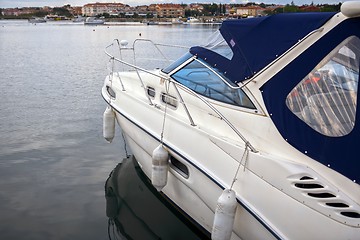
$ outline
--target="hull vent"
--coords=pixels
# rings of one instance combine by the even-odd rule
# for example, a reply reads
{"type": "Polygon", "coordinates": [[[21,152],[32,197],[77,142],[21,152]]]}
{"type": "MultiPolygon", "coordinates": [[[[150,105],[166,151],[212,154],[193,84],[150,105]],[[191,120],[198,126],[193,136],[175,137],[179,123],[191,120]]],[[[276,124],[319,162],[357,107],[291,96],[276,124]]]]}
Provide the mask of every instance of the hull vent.
{"type": "Polygon", "coordinates": [[[299,179],[301,180],[315,180],[311,177],[307,176],[304,176],[299,179]]]}
{"type": "Polygon", "coordinates": [[[338,202],[328,202],[324,204],[326,204],[326,205],[331,207],[338,208],[349,208],[349,205],[344,203],[338,202]]]}
{"type": "Polygon", "coordinates": [[[326,192],[321,192],[323,193],[308,193],[308,196],[316,198],[322,198],[320,199],[329,198],[335,198],[336,196],[334,194],[326,192]]]}
{"type": "Polygon", "coordinates": [[[295,183],[295,186],[299,188],[306,189],[319,189],[324,188],[323,186],[319,184],[309,183],[295,183]]]}
{"type": "Polygon", "coordinates": [[[342,215],[350,218],[358,218],[356,219],[360,218],[360,214],[356,212],[350,211],[346,212],[341,212],[342,215]]]}
{"type": "Polygon", "coordinates": [[[304,176],[298,176],[298,178],[292,178],[293,186],[298,189],[304,194],[314,200],[318,201],[323,208],[323,210],[328,209],[326,210],[331,210],[335,212],[340,216],[347,218],[356,219],[360,219],[360,213],[357,211],[349,204],[343,199],[341,195],[336,194],[335,191],[331,191],[332,189],[326,185],[321,183],[315,178],[311,176],[306,175],[304,176]]]}

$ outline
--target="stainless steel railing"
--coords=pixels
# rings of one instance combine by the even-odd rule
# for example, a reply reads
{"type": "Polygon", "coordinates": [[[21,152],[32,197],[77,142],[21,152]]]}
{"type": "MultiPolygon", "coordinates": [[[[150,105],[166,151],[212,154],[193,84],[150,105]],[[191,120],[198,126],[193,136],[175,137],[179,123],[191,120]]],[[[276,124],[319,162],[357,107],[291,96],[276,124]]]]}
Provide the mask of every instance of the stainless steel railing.
{"type": "MultiPolygon", "coordinates": [[[[191,125],[194,126],[196,125],[192,117],[190,112],[183,99],[178,88],[178,87],[185,88],[187,92],[191,93],[194,96],[202,101],[206,105],[222,120],[236,133],[245,144],[253,152],[258,152],[253,146],[239,131],[222,113],[207,100],[202,96],[190,89],[186,87],[175,81],[166,74],[162,75],[157,74],[144,68],[137,66],[136,63],[135,45],[140,42],[147,42],[153,45],[159,52],[162,57],[170,64],[171,62],[163,53],[159,47],[160,46],[180,48],[188,48],[181,46],[177,45],[157,44],[150,40],[146,39],[136,39],[133,43],[132,47],[127,47],[128,42],[124,41],[119,41],[118,39],[114,39],[112,43],[105,48],[105,52],[112,62],[112,71],[111,73],[113,77],[114,71],[114,66],[115,62],[123,64],[135,70],[142,86],[148,99],[150,105],[154,105],[153,104],[147,92],[146,88],[139,72],[144,72],[151,75],[168,82],[169,84],[172,83],[174,87],[191,125]],[[134,64],[128,63],[122,59],[122,51],[132,51],[134,59],[134,64]],[[115,43],[118,48],[120,58],[117,58],[108,52],[108,48],[115,46],[115,43]]],[[[126,90],[121,79],[120,75],[117,73],[121,84],[124,91],[126,90]]]]}

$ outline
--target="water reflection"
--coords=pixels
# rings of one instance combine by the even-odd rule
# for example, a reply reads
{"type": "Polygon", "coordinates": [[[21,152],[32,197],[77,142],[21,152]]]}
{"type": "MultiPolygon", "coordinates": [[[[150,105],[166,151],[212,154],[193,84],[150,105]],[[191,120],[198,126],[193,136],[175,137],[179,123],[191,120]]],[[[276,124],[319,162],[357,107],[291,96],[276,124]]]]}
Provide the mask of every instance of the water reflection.
{"type": "MultiPolygon", "coordinates": [[[[125,39],[131,42],[142,34],[142,38],[149,38],[157,42],[191,46],[200,42],[215,31],[215,27],[207,26],[155,26],[149,27],[142,24],[138,26],[118,26],[86,27],[81,24],[64,23],[57,21],[34,25],[25,20],[0,20],[0,82],[1,86],[0,129],[0,239],[61,240],[75,239],[80,240],[95,240],[107,238],[107,224],[104,212],[104,181],[120,156],[124,156],[122,138],[116,137],[110,145],[102,138],[102,116],[106,105],[100,94],[105,77],[108,73],[107,64],[109,60],[103,50],[114,38],[125,39]]],[[[121,136],[119,127],[116,136],[121,136]]]]}
{"type": "Polygon", "coordinates": [[[130,157],[125,159],[115,167],[115,168],[110,174],[105,184],[106,214],[108,218],[108,233],[109,239],[167,239],[171,240],[184,239],[210,239],[208,233],[198,225],[191,224],[190,219],[186,216],[179,213],[174,205],[169,200],[165,200],[164,195],[156,191],[147,177],[146,177],[133,157],[130,157]]]}

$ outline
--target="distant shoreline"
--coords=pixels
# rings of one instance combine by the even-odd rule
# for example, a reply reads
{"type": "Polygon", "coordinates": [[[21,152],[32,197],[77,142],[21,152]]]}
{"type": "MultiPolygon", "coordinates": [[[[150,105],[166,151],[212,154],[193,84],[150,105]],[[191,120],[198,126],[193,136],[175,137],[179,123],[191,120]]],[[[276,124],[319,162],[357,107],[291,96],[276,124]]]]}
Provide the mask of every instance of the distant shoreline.
{"type": "MultiPolygon", "coordinates": [[[[161,24],[171,24],[173,18],[105,18],[105,23],[108,25],[123,23],[138,23],[140,24],[148,22],[157,22],[161,24]]],[[[201,16],[203,17],[199,18],[200,22],[198,23],[214,23],[221,22],[222,19],[219,17],[215,17],[201,16]]],[[[5,17],[1,17],[0,20],[26,20],[30,19],[26,17],[13,17],[9,18],[5,17]]],[[[71,21],[76,18],[70,18],[72,19],[62,20],[49,20],[49,22],[67,22],[71,21]]],[[[181,18],[179,19],[185,23],[186,23],[186,18],[181,18]]]]}

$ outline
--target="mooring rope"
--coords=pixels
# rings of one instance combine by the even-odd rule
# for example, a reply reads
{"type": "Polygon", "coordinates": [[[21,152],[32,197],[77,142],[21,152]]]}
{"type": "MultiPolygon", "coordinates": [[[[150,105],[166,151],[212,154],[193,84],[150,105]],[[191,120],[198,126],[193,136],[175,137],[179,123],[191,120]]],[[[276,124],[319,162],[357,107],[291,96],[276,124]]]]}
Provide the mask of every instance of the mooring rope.
{"type": "Polygon", "coordinates": [[[121,134],[123,139],[124,145],[124,149],[126,156],[126,158],[129,158],[130,157],[129,153],[128,155],[127,146],[125,138],[123,131],[121,134]]]}
{"type": "Polygon", "coordinates": [[[246,166],[249,155],[249,147],[247,143],[245,145],[245,149],[242,157],[240,163],[239,161],[238,167],[234,176],[232,183],[230,187],[230,189],[232,189],[234,184],[237,179],[237,176],[240,168],[243,162],[244,161],[244,172],[245,170],[246,166]],[[245,159],[245,162],[244,160],[245,159]]]}
{"type": "MultiPolygon", "coordinates": [[[[167,112],[167,108],[168,104],[169,103],[165,102],[165,106],[163,119],[162,128],[161,134],[161,138],[160,141],[162,145],[163,143],[164,132],[166,119],[167,112]]],[[[165,84],[166,94],[165,99],[169,97],[169,88],[170,84],[166,81],[165,80],[165,84]]]]}

